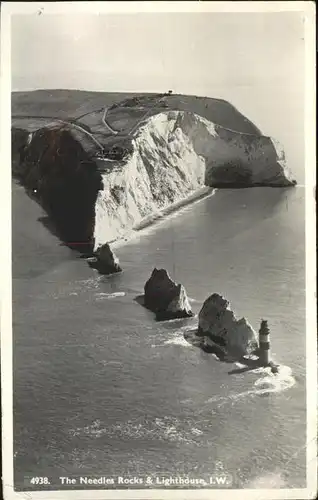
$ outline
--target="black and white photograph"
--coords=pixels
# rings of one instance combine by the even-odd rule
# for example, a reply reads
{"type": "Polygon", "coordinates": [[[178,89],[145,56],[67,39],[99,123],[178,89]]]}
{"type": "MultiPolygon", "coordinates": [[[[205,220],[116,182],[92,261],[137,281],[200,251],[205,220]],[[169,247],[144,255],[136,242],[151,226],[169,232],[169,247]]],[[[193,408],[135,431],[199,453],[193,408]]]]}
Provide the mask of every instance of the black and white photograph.
{"type": "Polygon", "coordinates": [[[2,438],[4,499],[219,499],[312,499],[317,493],[317,362],[315,227],[315,4],[311,2],[3,2],[1,12],[1,187],[2,191],[1,306],[2,438]]]}

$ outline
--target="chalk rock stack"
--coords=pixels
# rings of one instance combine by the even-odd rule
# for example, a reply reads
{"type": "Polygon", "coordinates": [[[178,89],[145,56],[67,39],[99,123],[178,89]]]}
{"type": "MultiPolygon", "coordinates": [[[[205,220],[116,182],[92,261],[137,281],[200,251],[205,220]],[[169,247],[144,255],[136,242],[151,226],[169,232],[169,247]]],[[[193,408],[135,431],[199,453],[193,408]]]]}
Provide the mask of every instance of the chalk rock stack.
{"type": "Polygon", "coordinates": [[[206,299],[199,313],[199,322],[197,335],[203,337],[205,346],[211,348],[215,347],[220,350],[225,354],[237,357],[244,355],[250,354],[256,350],[258,346],[256,334],[252,327],[245,318],[237,319],[234,313],[231,309],[229,303],[225,298],[218,294],[214,293],[206,299]]]}
{"type": "Polygon", "coordinates": [[[160,321],[178,318],[192,317],[193,315],[185,289],[183,285],[175,283],[169,276],[165,269],[157,269],[155,268],[152,273],[151,276],[144,286],[144,306],[156,314],[156,319],[160,321]]]}
{"type": "Polygon", "coordinates": [[[89,262],[90,266],[98,270],[100,274],[104,274],[106,275],[121,272],[122,270],[119,264],[119,260],[111,249],[107,243],[97,248],[95,255],[89,262]]]}

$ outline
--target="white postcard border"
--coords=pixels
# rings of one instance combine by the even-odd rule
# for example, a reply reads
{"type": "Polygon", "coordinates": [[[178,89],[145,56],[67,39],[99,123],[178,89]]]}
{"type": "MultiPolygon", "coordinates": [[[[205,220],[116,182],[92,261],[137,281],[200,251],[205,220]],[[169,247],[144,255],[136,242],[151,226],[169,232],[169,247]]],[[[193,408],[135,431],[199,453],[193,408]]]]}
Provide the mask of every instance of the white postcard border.
{"type": "Polygon", "coordinates": [[[2,240],[1,251],[1,348],[2,428],[3,488],[5,500],[28,499],[109,499],[210,499],[241,498],[243,493],[245,499],[297,499],[314,498],[317,490],[317,342],[316,309],[315,198],[316,179],[315,174],[316,159],[315,154],[315,105],[316,101],[315,86],[315,2],[284,1],[280,2],[226,2],[3,2],[1,7],[1,132],[0,137],[2,206],[1,215],[2,240]],[[303,12],[305,21],[306,67],[305,137],[306,203],[306,302],[307,316],[306,320],[307,340],[307,471],[308,485],[306,489],[221,490],[147,490],[70,490],[31,492],[15,492],[13,488],[13,474],[12,369],[12,299],[11,252],[11,76],[10,50],[11,42],[10,19],[12,14],[53,13],[75,12],[79,13],[116,12],[266,12],[299,11],[303,12]]]}

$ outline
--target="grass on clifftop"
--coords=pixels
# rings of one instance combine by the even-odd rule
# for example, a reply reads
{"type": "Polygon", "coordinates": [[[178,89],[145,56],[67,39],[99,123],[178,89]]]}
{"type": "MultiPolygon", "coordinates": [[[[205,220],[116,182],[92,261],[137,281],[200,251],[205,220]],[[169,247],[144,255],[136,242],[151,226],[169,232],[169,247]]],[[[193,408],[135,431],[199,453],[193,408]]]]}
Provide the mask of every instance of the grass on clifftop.
{"type": "Polygon", "coordinates": [[[12,115],[54,117],[62,119],[79,119],[79,122],[89,127],[100,120],[105,107],[109,108],[108,120],[111,125],[124,133],[127,122],[138,121],[148,109],[152,107],[151,115],[171,109],[192,112],[202,116],[212,122],[239,132],[260,135],[261,133],[257,127],[228,102],[222,99],[173,94],[117,93],[97,92],[74,90],[37,90],[33,91],[12,93],[12,115]]]}

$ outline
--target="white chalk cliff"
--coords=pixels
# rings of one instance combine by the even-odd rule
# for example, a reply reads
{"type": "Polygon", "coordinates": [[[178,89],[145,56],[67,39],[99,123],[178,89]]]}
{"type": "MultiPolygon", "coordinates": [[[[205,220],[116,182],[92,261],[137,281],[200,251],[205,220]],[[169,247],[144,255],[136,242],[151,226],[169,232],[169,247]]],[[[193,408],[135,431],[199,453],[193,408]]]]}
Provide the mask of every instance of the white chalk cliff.
{"type": "Polygon", "coordinates": [[[283,149],[280,144],[269,137],[237,132],[217,125],[200,116],[190,112],[170,110],[160,113],[149,118],[136,130],[132,138],[133,151],[124,164],[115,165],[102,174],[103,189],[99,191],[96,202],[94,236],[95,248],[104,243],[121,237],[144,218],[161,210],[178,201],[183,199],[204,185],[213,187],[289,186],[295,184],[286,165],[283,149]]]}
{"type": "Polygon", "coordinates": [[[282,146],[272,138],[264,136],[254,125],[228,102],[211,98],[168,94],[129,96],[106,109],[105,104],[115,98],[105,94],[70,91],[37,91],[16,96],[14,108],[16,113],[12,122],[12,172],[49,212],[64,241],[87,242],[96,248],[125,236],[134,228],[144,226],[147,221],[197,193],[200,188],[238,188],[256,186],[285,187],[295,184],[287,167],[282,146]],[[103,108],[96,110],[103,103],[103,108]]]}

